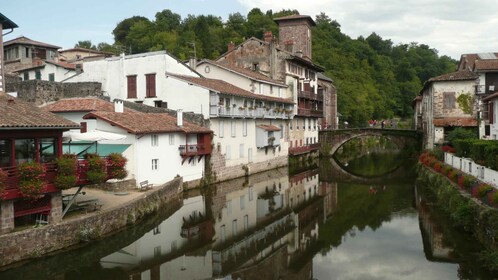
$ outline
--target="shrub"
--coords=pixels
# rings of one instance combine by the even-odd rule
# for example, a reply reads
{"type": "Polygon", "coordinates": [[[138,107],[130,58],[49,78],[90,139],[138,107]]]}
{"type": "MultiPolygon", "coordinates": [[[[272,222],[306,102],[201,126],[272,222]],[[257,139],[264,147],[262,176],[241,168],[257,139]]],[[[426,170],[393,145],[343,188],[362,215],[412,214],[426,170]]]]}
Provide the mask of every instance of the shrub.
{"type": "Polygon", "coordinates": [[[470,129],[461,127],[457,127],[447,134],[446,139],[450,144],[454,145],[457,140],[478,139],[478,131],[475,129],[470,129]]]}
{"type": "Polygon", "coordinates": [[[85,157],[88,163],[87,180],[95,184],[102,183],[106,181],[107,173],[106,175],[105,169],[106,165],[106,161],[98,155],[96,154],[86,154],[85,157]]]}
{"type": "Polygon", "coordinates": [[[452,182],[456,182],[458,178],[458,172],[453,169],[452,169],[448,171],[447,176],[452,182]]]}
{"type": "Polygon", "coordinates": [[[107,156],[108,165],[108,171],[110,178],[118,179],[122,179],[126,178],[127,174],[125,167],[127,160],[122,154],[116,153],[112,153],[107,156]]]}
{"type": "Polygon", "coordinates": [[[472,194],[474,197],[481,198],[485,197],[488,192],[494,190],[492,189],[494,188],[487,184],[479,184],[477,187],[473,188],[473,192],[472,194]]]}
{"type": "Polygon", "coordinates": [[[442,168],[441,163],[437,161],[435,161],[433,165],[433,169],[437,172],[441,172],[442,168]]]}
{"type": "Polygon", "coordinates": [[[442,167],[442,171],[440,172],[444,175],[447,175],[449,177],[450,170],[451,172],[453,169],[452,167],[446,164],[445,163],[442,167]]]}
{"type": "Polygon", "coordinates": [[[43,166],[39,163],[35,162],[26,162],[18,166],[19,178],[19,190],[23,196],[29,199],[35,199],[39,198],[42,194],[45,187],[44,176],[44,170],[43,166]]]}
{"type": "Polygon", "coordinates": [[[497,192],[496,190],[492,192],[490,201],[493,206],[498,206],[498,190],[497,192]]]}
{"type": "Polygon", "coordinates": [[[443,152],[454,153],[456,152],[456,149],[454,147],[447,145],[443,146],[442,145],[441,149],[443,152]]]}
{"type": "Polygon", "coordinates": [[[66,154],[56,160],[57,168],[57,175],[54,181],[55,186],[59,189],[62,190],[68,189],[73,187],[76,185],[77,179],[76,173],[77,171],[77,160],[76,155],[66,154]]]}

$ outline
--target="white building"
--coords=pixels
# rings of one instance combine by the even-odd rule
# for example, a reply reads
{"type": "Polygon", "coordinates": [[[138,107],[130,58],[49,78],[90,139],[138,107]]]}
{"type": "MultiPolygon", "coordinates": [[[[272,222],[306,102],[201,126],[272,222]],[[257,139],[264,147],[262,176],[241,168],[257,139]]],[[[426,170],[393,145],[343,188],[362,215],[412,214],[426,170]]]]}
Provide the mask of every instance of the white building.
{"type": "Polygon", "coordinates": [[[57,62],[48,60],[42,61],[39,60],[37,65],[17,70],[16,72],[19,78],[20,78],[24,81],[31,80],[40,80],[60,82],[73,76],[77,73],[76,69],[76,65],[64,62],[57,62]]]}
{"type": "MultiPolygon", "coordinates": [[[[126,167],[128,171],[128,178],[134,178],[138,183],[148,180],[150,184],[158,185],[168,182],[176,176],[182,176],[186,182],[203,178],[205,156],[211,152],[211,130],[183,121],[183,117],[175,118],[165,113],[145,113],[123,108],[123,103],[116,99],[115,106],[111,103],[95,98],[62,99],[53,104],[46,105],[46,109],[82,125],[82,135],[87,132],[110,133],[127,136],[121,140],[114,140],[100,141],[95,147],[96,152],[103,153],[107,150],[116,151],[116,146],[124,147],[121,152],[128,160],[126,167]]],[[[78,143],[70,143],[69,147],[73,147],[72,153],[79,151],[76,147],[78,143]]]]}

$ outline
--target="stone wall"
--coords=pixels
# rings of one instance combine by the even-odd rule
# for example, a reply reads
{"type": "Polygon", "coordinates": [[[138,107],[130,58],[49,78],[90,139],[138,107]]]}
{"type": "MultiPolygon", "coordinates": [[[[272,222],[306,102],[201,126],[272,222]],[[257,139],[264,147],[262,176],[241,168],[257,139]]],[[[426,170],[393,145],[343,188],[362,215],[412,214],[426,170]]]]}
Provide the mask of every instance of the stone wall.
{"type": "Polygon", "coordinates": [[[226,166],[226,161],[224,156],[221,152],[214,148],[210,157],[210,170],[213,181],[220,182],[228,180],[246,176],[281,167],[288,165],[288,157],[286,156],[277,157],[267,161],[255,163],[241,164],[233,166],[226,166]]]}
{"type": "Polygon", "coordinates": [[[86,242],[99,239],[110,234],[123,229],[128,225],[133,224],[150,214],[157,212],[159,208],[167,206],[171,203],[181,199],[182,185],[182,178],[177,178],[162,186],[149,191],[138,197],[118,207],[100,211],[62,222],[41,227],[29,229],[0,236],[0,267],[31,258],[39,257],[60,250],[86,242]]]}
{"type": "Polygon", "coordinates": [[[6,92],[17,92],[18,98],[35,104],[36,105],[40,105],[51,102],[64,98],[96,96],[102,96],[101,84],[97,82],[64,83],[38,80],[30,80],[24,81],[10,82],[6,84],[6,92]]]}

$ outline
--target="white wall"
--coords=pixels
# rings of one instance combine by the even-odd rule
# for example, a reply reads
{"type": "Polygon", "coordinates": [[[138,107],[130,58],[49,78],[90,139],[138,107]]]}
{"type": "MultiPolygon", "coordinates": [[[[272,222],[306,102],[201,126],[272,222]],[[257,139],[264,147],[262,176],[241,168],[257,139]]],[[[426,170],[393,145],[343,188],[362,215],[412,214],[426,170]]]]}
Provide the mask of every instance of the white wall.
{"type": "Polygon", "coordinates": [[[498,189],[498,171],[476,164],[474,161],[468,158],[461,158],[454,155],[450,153],[445,153],[444,159],[445,163],[465,173],[473,176],[480,180],[490,184],[495,188],[498,189]]]}
{"type": "Polygon", "coordinates": [[[36,71],[40,71],[41,77],[40,79],[45,81],[49,81],[49,74],[53,73],[54,75],[54,80],[55,82],[59,82],[63,80],[76,74],[76,72],[77,71],[68,69],[48,63],[46,63],[44,67],[26,71],[20,72],[18,76],[24,80],[24,72],[28,72],[29,76],[29,80],[35,80],[36,78],[36,71]]]}

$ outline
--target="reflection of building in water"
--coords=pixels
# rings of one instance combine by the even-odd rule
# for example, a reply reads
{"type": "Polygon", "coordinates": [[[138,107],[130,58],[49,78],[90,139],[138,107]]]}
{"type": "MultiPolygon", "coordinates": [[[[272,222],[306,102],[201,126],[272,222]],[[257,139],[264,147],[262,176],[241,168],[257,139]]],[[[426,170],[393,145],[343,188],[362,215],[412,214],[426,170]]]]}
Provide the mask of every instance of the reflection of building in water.
{"type": "Polygon", "coordinates": [[[429,207],[426,203],[421,197],[417,196],[416,199],[417,203],[417,207],[419,214],[419,219],[424,247],[424,251],[426,254],[426,258],[431,261],[442,261],[455,263],[456,261],[454,255],[454,248],[448,247],[444,242],[444,236],[440,225],[433,218],[429,207]]]}
{"type": "MultiPolygon", "coordinates": [[[[213,276],[221,276],[231,273],[233,277],[240,275],[247,277],[255,274],[280,277],[301,279],[304,274],[309,278],[312,272],[311,263],[312,248],[317,248],[316,243],[318,236],[318,225],[324,213],[324,203],[318,192],[318,178],[317,171],[309,171],[298,174],[289,179],[287,175],[273,172],[269,174],[261,174],[259,178],[251,176],[249,181],[244,184],[248,186],[237,189],[231,188],[231,192],[217,192],[217,196],[225,196],[225,207],[212,207],[219,209],[219,213],[213,213],[215,217],[215,241],[213,251],[213,276]],[[275,271],[270,265],[268,269],[264,269],[268,264],[278,264],[279,270],[275,271]],[[289,272],[289,268],[299,264],[299,269],[289,272]]],[[[216,202],[224,199],[215,198],[216,202]]]]}
{"type": "Polygon", "coordinates": [[[337,182],[320,182],[319,195],[323,197],[324,201],[324,219],[326,219],[330,217],[336,210],[338,205],[338,199],[337,192],[338,188],[337,186],[337,182]]]}
{"type": "Polygon", "coordinates": [[[180,209],[150,232],[147,233],[137,241],[118,251],[101,259],[100,264],[105,268],[111,268],[120,267],[125,270],[136,279],[171,279],[210,278],[212,273],[210,252],[201,252],[197,254],[189,254],[188,250],[193,250],[199,243],[194,240],[200,241],[212,238],[212,224],[209,226],[209,220],[205,219],[206,215],[204,199],[201,195],[184,200],[183,205],[180,209]]]}

